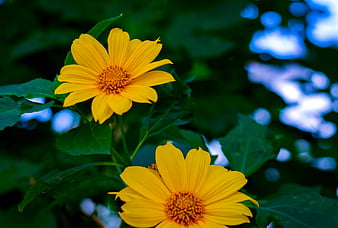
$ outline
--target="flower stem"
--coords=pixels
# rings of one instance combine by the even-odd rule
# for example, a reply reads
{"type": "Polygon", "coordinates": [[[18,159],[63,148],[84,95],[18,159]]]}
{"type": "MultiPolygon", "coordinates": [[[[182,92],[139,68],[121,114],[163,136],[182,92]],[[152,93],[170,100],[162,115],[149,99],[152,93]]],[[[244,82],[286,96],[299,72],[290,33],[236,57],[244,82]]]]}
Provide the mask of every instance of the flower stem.
{"type": "Polygon", "coordinates": [[[144,142],[148,137],[150,131],[147,131],[139,142],[137,146],[134,151],[130,157],[130,161],[132,161],[143,144],[144,142]]]}
{"type": "Polygon", "coordinates": [[[124,130],[124,125],[123,120],[121,115],[118,115],[118,118],[120,130],[122,139],[123,147],[125,154],[129,154],[129,151],[127,145],[126,138],[124,130]]]}
{"type": "Polygon", "coordinates": [[[74,106],[75,111],[79,114],[84,121],[86,123],[90,123],[90,121],[83,113],[77,106],[74,106]]]}
{"type": "Polygon", "coordinates": [[[168,115],[173,107],[174,107],[175,103],[172,103],[167,110],[163,115],[159,117],[157,121],[146,131],[141,139],[138,144],[134,151],[130,157],[130,161],[132,161],[143,144],[148,137],[150,132],[164,119],[164,117],[168,115]]]}
{"type": "Polygon", "coordinates": [[[63,105],[55,104],[54,104],[50,107],[59,108],[64,108],[63,105]]]}
{"type": "MultiPolygon", "coordinates": [[[[114,163],[115,161],[118,165],[119,164],[118,160],[120,160],[122,164],[120,165],[123,166],[121,165],[125,166],[127,164],[124,164],[124,160],[115,149],[112,145],[110,148],[111,152],[111,156],[114,163]]],[[[121,167],[118,166],[116,166],[117,171],[120,173],[121,173],[121,167]]]]}

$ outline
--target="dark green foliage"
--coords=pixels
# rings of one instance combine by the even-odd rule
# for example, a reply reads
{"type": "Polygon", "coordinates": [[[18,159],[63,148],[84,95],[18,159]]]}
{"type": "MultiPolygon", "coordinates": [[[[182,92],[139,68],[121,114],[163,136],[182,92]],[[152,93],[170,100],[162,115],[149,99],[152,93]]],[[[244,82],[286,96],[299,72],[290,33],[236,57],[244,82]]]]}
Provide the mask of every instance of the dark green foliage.
{"type": "MultiPolygon", "coordinates": [[[[121,15],[116,17],[110,18],[103,20],[96,24],[93,28],[88,31],[88,35],[89,34],[95,38],[96,38],[103,32],[108,28],[111,27],[114,22],[122,16],[122,13],[121,15]]],[[[70,51],[69,51],[65,59],[64,64],[65,65],[75,64],[76,63],[70,51]]]]}
{"type": "Polygon", "coordinates": [[[237,126],[233,129],[224,137],[220,139],[220,144],[221,142],[223,152],[228,159],[230,164],[230,168],[234,170],[240,171],[246,174],[246,176],[249,176],[262,166],[265,162],[276,157],[277,148],[273,145],[273,140],[268,139],[267,132],[267,128],[258,124],[248,117],[243,115],[239,115],[238,122],[237,126]]]}
{"type": "Polygon", "coordinates": [[[112,131],[110,127],[106,124],[104,125],[100,125],[96,123],[88,123],[59,136],[56,141],[56,145],[59,150],[76,156],[80,155],[103,154],[110,154],[110,147],[112,139],[112,131]]]}
{"type": "Polygon", "coordinates": [[[278,227],[302,228],[335,227],[338,223],[337,212],[338,214],[338,200],[321,196],[319,193],[311,189],[301,188],[298,186],[288,186],[283,188],[273,197],[261,202],[260,208],[256,208],[257,212],[256,221],[259,227],[266,227],[271,221],[278,227]]]}
{"type": "MultiPolygon", "coordinates": [[[[168,84],[162,85],[157,89],[161,95],[161,100],[157,103],[152,106],[149,113],[142,120],[141,135],[147,134],[149,137],[160,134],[163,131],[173,125],[180,125],[185,124],[189,122],[191,102],[191,91],[189,87],[183,80],[176,76],[175,79],[176,81],[168,84]]],[[[172,74],[175,76],[175,73],[172,74]]]]}
{"type": "Polygon", "coordinates": [[[29,179],[37,174],[41,169],[41,165],[26,161],[19,161],[13,158],[2,156],[0,158],[0,178],[4,184],[0,185],[0,194],[15,190],[23,190],[29,182],[29,179]]]}
{"type": "MultiPolygon", "coordinates": [[[[323,172],[313,167],[314,159],[327,156],[337,160],[337,134],[329,139],[320,139],[315,135],[282,124],[279,119],[280,112],[286,105],[282,99],[262,86],[249,82],[246,67],[252,61],[282,68],[289,63],[296,63],[326,74],[332,84],[338,81],[337,50],[333,48],[319,48],[305,39],[309,54],[295,61],[272,59],[264,61],[257,55],[250,52],[249,43],[255,31],[263,29],[259,16],[268,11],[277,11],[282,17],[281,26],[289,26],[292,21],[307,23],[306,17],[293,17],[289,12],[290,1],[246,0],[187,1],[109,0],[93,1],[71,0],[34,0],[30,1],[6,0],[0,2],[0,135],[1,139],[0,156],[0,227],[12,228],[27,227],[41,228],[46,227],[99,227],[91,217],[84,216],[79,207],[81,200],[88,197],[114,211],[119,211],[122,202],[107,194],[108,191],[118,191],[125,186],[118,174],[130,164],[147,166],[153,162],[156,147],[170,140],[185,153],[193,148],[208,150],[206,142],[216,139],[220,140],[222,150],[229,162],[229,169],[243,172],[249,181],[242,191],[254,196],[260,203],[260,207],[251,206],[254,215],[250,224],[238,225],[244,228],[263,228],[272,222],[275,227],[299,228],[338,227],[336,190],[337,186],[337,169],[323,172]],[[109,30],[114,27],[119,27],[130,34],[131,39],[152,40],[160,38],[163,48],[157,60],[168,58],[175,64],[159,68],[172,74],[177,81],[154,87],[160,98],[153,104],[133,104],[132,109],[121,117],[114,115],[102,125],[94,122],[91,117],[89,100],[69,108],[82,117],[79,126],[64,133],[52,132],[50,121],[41,123],[33,119],[26,123],[36,127],[24,129],[20,116],[24,113],[30,113],[50,108],[54,114],[63,109],[62,103],[66,95],[55,95],[54,90],[59,84],[57,77],[63,65],[76,64],[70,51],[72,41],[85,32],[96,38],[106,47],[109,30]],[[271,122],[265,126],[257,124],[251,117],[256,108],[264,108],[271,113],[271,122]],[[241,11],[249,4],[255,4],[259,11],[258,18],[253,20],[240,17],[241,11]],[[282,162],[275,161],[280,147],[289,149],[292,161],[282,162]],[[267,168],[276,168],[281,176],[275,183],[266,179],[267,168]],[[299,139],[309,142],[308,151],[302,151],[296,146],[299,139]],[[28,99],[46,97],[45,104],[34,103],[28,99]],[[309,156],[307,160],[302,160],[304,153],[309,156]]],[[[337,113],[332,111],[324,115],[325,120],[338,124],[337,113]]],[[[317,92],[329,92],[330,87],[317,92]]],[[[121,227],[131,227],[123,223],[121,227]]],[[[312,12],[308,5],[308,13],[312,12]]]]}
{"type": "Polygon", "coordinates": [[[25,207],[35,199],[40,196],[44,195],[53,197],[58,201],[63,203],[69,201],[77,201],[83,198],[88,196],[97,194],[97,192],[104,194],[111,189],[117,188],[113,186],[117,186],[120,187],[113,178],[104,175],[100,173],[93,171],[89,173],[92,174],[88,177],[88,172],[86,172],[88,168],[98,166],[119,166],[118,164],[110,162],[98,162],[94,163],[90,163],[83,165],[59,172],[54,170],[40,179],[37,183],[33,184],[27,191],[23,200],[18,206],[19,211],[22,212],[25,207]],[[89,189],[92,184],[93,181],[97,184],[97,188],[93,189],[89,189]],[[103,187],[105,190],[99,189],[103,187]]]}
{"type": "Polygon", "coordinates": [[[54,101],[51,101],[45,104],[41,104],[30,102],[25,99],[21,99],[17,101],[15,101],[10,97],[5,96],[7,97],[0,98],[0,130],[2,130],[6,127],[15,125],[19,120],[21,115],[21,114],[26,113],[34,112],[43,110],[50,107],[54,104],[54,101]]]}
{"type": "Polygon", "coordinates": [[[6,95],[11,96],[11,95],[20,97],[29,98],[38,98],[42,97],[55,98],[54,90],[53,86],[53,82],[45,79],[39,78],[38,78],[28,82],[20,84],[12,85],[1,86],[0,89],[0,96],[2,96],[6,95]]]}

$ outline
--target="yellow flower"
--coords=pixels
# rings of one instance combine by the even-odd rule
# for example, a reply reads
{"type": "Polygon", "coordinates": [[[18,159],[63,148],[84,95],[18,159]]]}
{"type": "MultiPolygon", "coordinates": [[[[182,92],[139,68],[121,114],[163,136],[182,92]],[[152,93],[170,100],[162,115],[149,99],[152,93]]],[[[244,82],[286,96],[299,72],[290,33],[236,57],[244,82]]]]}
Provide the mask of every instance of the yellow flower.
{"type": "Polygon", "coordinates": [[[194,149],[190,150],[185,158],[180,150],[175,147],[170,143],[165,144],[167,145],[157,147],[156,152],[156,167],[149,168],[134,166],[126,168],[121,175],[122,180],[129,186],[117,193],[111,192],[109,194],[116,194],[125,203],[122,207],[123,212],[120,213],[121,218],[131,226],[140,227],[176,228],[189,227],[198,227],[223,228],[227,225],[237,225],[250,222],[248,216],[253,217],[250,209],[240,202],[250,200],[258,206],[258,202],[245,194],[238,191],[245,185],[247,181],[245,177],[241,172],[235,171],[230,171],[221,166],[214,165],[210,165],[210,154],[200,149],[194,149]]]}
{"type": "Polygon", "coordinates": [[[116,27],[110,31],[108,38],[108,51],[94,38],[87,34],[83,34],[72,43],[71,50],[72,54],[77,64],[67,65],[62,68],[58,80],[63,83],[55,90],[55,94],[60,94],[71,93],[64,99],[64,107],[72,106],[77,103],[82,102],[94,97],[91,108],[94,119],[101,124],[115,113],[121,115],[131,109],[132,102],[145,103],[157,102],[158,97],[156,91],[150,87],[170,82],[175,81],[171,74],[158,70],[150,71],[160,66],[173,63],[168,59],[152,62],[158,55],[162,47],[158,40],[154,41],[147,40],[143,42],[137,39],[130,40],[129,34],[116,27]]]}

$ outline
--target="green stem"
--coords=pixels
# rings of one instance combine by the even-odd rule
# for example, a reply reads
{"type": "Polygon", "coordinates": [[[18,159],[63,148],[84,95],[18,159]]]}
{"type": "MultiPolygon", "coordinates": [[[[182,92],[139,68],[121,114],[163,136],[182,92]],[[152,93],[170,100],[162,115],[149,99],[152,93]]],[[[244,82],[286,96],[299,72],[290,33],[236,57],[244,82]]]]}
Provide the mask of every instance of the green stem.
{"type": "Polygon", "coordinates": [[[137,146],[134,151],[130,157],[130,161],[132,161],[143,144],[148,137],[150,131],[147,131],[139,142],[137,146]]]}
{"type": "Polygon", "coordinates": [[[111,146],[110,148],[112,160],[118,164],[119,164],[118,159],[121,163],[120,166],[116,166],[117,171],[120,173],[122,172],[121,167],[122,166],[128,166],[125,163],[124,159],[121,156],[114,147],[111,146]]]}
{"type": "Polygon", "coordinates": [[[90,123],[90,121],[83,113],[77,106],[74,106],[75,111],[79,114],[84,121],[86,123],[90,123]]]}
{"type": "Polygon", "coordinates": [[[123,120],[121,115],[118,115],[118,118],[120,130],[122,139],[123,147],[125,154],[129,154],[129,151],[127,145],[126,138],[124,130],[124,127],[123,129],[124,125],[123,120]]]}
{"type": "Polygon", "coordinates": [[[166,115],[168,115],[172,108],[174,107],[175,103],[173,103],[161,117],[146,131],[142,138],[139,142],[137,146],[134,151],[130,157],[130,161],[132,161],[143,144],[148,137],[150,132],[154,129],[156,125],[160,123],[166,115]]]}
{"type": "Polygon", "coordinates": [[[64,108],[63,105],[55,104],[54,104],[50,107],[59,108],[64,108]]]}

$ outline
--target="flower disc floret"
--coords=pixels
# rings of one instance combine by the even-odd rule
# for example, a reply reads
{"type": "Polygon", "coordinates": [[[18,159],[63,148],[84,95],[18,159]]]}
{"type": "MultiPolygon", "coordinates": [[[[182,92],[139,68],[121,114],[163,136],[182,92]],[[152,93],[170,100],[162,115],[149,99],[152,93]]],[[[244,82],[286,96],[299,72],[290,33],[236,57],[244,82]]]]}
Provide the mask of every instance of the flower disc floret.
{"type": "Polygon", "coordinates": [[[194,193],[188,192],[177,192],[172,194],[166,202],[165,211],[167,213],[169,220],[181,225],[186,226],[190,226],[197,223],[202,220],[205,212],[205,207],[201,199],[197,197],[194,193]]]}
{"type": "Polygon", "coordinates": [[[228,225],[237,225],[250,222],[249,217],[253,217],[250,209],[240,202],[249,200],[258,206],[258,202],[245,194],[238,191],[247,183],[245,176],[240,172],[227,170],[223,167],[215,165],[210,165],[211,159],[209,153],[200,149],[191,149],[184,158],[182,152],[170,143],[165,144],[167,145],[157,147],[155,155],[156,164],[148,168],[135,166],[127,167],[121,175],[122,180],[128,185],[119,192],[112,192],[118,197],[126,203],[121,207],[122,211],[119,213],[122,219],[131,226],[140,227],[159,227],[163,228],[202,227],[224,228],[228,225]]]}
{"type": "Polygon", "coordinates": [[[157,92],[151,87],[175,81],[172,75],[164,71],[154,70],[155,68],[172,63],[169,59],[165,59],[158,61],[154,61],[160,52],[162,46],[158,40],[152,41],[141,41],[137,39],[130,40],[129,34],[118,28],[115,28],[110,31],[108,38],[108,47],[107,51],[103,45],[94,38],[88,34],[83,34],[72,43],[71,52],[76,64],[67,65],[62,68],[58,80],[63,83],[55,89],[55,94],[69,94],[64,101],[64,108],[93,98],[92,104],[91,108],[94,120],[101,124],[109,118],[115,113],[121,115],[130,110],[133,102],[144,103],[157,102],[157,92]]]}
{"type": "Polygon", "coordinates": [[[98,87],[101,91],[105,92],[107,95],[112,94],[118,94],[124,90],[127,85],[131,82],[131,75],[125,70],[122,67],[114,65],[116,66],[110,66],[101,73],[98,77],[98,82],[97,80],[98,87]]]}

